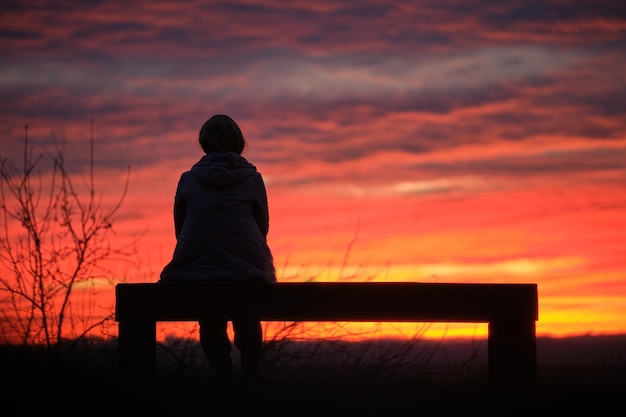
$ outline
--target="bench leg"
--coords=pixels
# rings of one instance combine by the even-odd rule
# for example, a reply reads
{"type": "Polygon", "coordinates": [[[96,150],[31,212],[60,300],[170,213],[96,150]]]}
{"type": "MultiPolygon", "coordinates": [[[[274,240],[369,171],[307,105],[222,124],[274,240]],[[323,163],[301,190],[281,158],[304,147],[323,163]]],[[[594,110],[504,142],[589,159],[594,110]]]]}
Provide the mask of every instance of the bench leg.
{"type": "Polygon", "coordinates": [[[156,324],[154,320],[136,319],[131,320],[126,320],[118,322],[118,360],[120,368],[125,370],[136,371],[146,375],[154,374],[156,358],[156,324]]]}
{"type": "Polygon", "coordinates": [[[514,321],[504,320],[489,323],[488,348],[488,373],[489,383],[495,387],[510,388],[532,388],[536,386],[537,378],[536,337],[535,321],[514,321]]]}

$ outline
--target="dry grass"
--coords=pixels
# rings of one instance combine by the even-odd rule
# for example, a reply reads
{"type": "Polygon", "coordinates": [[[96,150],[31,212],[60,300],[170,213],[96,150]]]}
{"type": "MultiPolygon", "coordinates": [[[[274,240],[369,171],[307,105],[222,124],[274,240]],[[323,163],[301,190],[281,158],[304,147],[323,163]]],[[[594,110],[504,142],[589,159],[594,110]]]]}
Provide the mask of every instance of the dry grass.
{"type": "MultiPolygon", "coordinates": [[[[209,413],[270,416],[289,415],[387,415],[432,412],[442,415],[524,415],[550,412],[575,415],[600,415],[623,407],[623,395],[626,390],[626,336],[538,339],[539,382],[536,389],[521,392],[505,391],[489,387],[483,377],[484,356],[476,356],[471,373],[466,365],[454,368],[460,363],[465,363],[468,350],[458,345],[437,346],[449,350],[425,367],[417,356],[417,367],[390,374],[390,368],[404,364],[400,357],[396,363],[385,362],[395,351],[389,345],[377,359],[372,351],[364,355],[363,346],[353,346],[353,351],[367,357],[367,361],[345,360],[358,357],[345,350],[348,346],[335,346],[335,352],[326,345],[326,351],[315,350],[317,357],[313,358],[301,351],[300,356],[309,360],[299,363],[293,357],[277,356],[263,366],[266,372],[262,379],[247,383],[237,380],[227,387],[218,383],[206,370],[201,362],[187,361],[193,369],[176,368],[169,365],[160,367],[155,377],[146,377],[125,374],[116,367],[116,347],[108,345],[57,364],[51,364],[35,351],[2,347],[1,353],[6,405],[8,399],[11,412],[3,415],[39,415],[56,411],[66,415],[92,415],[111,416],[126,410],[124,414],[137,413],[154,416],[178,416],[204,409],[209,413]],[[275,366],[279,360],[293,361],[291,370],[285,364],[275,366]],[[444,370],[447,363],[448,371],[428,373],[428,369],[444,370]]],[[[424,353],[427,349],[423,347],[415,351],[424,353]]]]}

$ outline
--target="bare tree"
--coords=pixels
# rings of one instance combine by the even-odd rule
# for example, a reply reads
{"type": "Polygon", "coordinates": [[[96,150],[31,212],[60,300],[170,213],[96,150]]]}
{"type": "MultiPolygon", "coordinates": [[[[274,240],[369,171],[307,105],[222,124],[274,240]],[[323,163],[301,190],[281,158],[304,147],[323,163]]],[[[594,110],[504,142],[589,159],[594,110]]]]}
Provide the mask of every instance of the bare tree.
{"type": "Polygon", "coordinates": [[[3,157],[0,167],[0,210],[3,231],[0,236],[0,342],[7,344],[37,345],[46,346],[49,358],[58,358],[74,344],[84,339],[96,329],[102,329],[113,317],[113,306],[105,307],[104,312],[96,310],[95,299],[97,288],[102,285],[114,285],[112,271],[108,269],[106,261],[116,258],[127,260],[134,253],[134,242],[118,247],[111,246],[114,216],[120,208],[127,191],[130,174],[130,166],[118,201],[110,207],[103,206],[102,198],[96,194],[94,174],[94,144],[92,119],[90,135],[90,153],[88,178],[81,187],[76,187],[64,158],[66,141],[59,141],[53,136],[55,152],[34,156],[34,148],[28,144],[28,126],[25,127],[23,166],[21,171],[10,161],[3,157]]]}

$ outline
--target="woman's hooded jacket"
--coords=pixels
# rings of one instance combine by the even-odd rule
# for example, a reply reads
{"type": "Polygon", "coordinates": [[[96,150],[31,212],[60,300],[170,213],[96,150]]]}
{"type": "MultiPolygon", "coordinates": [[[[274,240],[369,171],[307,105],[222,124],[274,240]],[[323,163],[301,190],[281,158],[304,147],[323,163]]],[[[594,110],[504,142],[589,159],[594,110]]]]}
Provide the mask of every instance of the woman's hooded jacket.
{"type": "Polygon", "coordinates": [[[266,189],[261,175],[256,168],[242,156],[233,152],[220,151],[206,154],[191,169],[181,175],[176,192],[174,206],[174,216],[176,243],[172,260],[166,265],[160,275],[161,281],[191,281],[210,280],[275,282],[276,278],[272,255],[267,243],[267,235],[269,228],[269,216],[266,189]]]}

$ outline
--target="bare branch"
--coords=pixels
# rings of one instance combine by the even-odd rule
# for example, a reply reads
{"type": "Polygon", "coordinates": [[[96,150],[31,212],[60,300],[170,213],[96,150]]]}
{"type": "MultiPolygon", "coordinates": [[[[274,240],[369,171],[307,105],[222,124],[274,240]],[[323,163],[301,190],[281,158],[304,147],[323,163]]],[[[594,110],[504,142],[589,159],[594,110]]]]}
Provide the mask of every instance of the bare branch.
{"type": "Polygon", "coordinates": [[[61,343],[71,337],[78,341],[110,321],[113,309],[110,305],[106,314],[95,314],[93,306],[95,292],[86,291],[83,287],[103,278],[112,286],[116,281],[112,271],[105,266],[109,260],[128,260],[135,252],[135,240],[127,245],[113,246],[110,241],[115,216],[122,205],[128,189],[130,174],[130,167],[120,197],[111,207],[105,207],[96,195],[93,118],[90,130],[90,152],[87,190],[84,194],[74,187],[73,174],[68,170],[65,159],[65,139],[58,140],[52,133],[54,148],[52,153],[35,156],[28,138],[28,126],[25,127],[23,166],[19,171],[7,158],[0,162],[0,206],[2,225],[0,240],[0,302],[2,318],[0,334],[3,343],[12,343],[17,340],[24,344],[43,344],[58,357],[62,346],[71,347],[73,343],[61,343]],[[50,161],[50,167],[43,166],[45,161],[50,161]]]}

